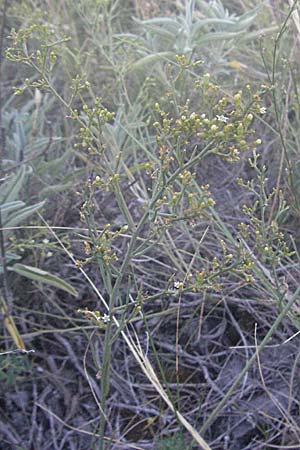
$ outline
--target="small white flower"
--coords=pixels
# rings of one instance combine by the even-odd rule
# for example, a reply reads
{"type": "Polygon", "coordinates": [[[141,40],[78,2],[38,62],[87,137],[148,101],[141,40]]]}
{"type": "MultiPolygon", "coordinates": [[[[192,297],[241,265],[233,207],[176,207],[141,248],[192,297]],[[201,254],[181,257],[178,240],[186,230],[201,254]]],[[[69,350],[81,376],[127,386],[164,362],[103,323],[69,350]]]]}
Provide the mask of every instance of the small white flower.
{"type": "Polygon", "coordinates": [[[42,243],[43,242],[46,246],[49,242],[49,240],[48,239],[43,239],[42,243]]]}
{"type": "Polygon", "coordinates": [[[174,285],[175,290],[179,290],[182,291],[184,286],[184,283],[180,281],[176,281],[175,280],[174,285]]]}
{"type": "Polygon", "coordinates": [[[46,257],[49,258],[54,255],[53,254],[52,252],[51,252],[47,252],[46,257]]]}
{"type": "Polygon", "coordinates": [[[106,324],[110,322],[110,316],[108,314],[104,314],[102,317],[102,320],[104,324],[106,324]]]}
{"type": "Polygon", "coordinates": [[[266,107],[261,107],[260,110],[260,114],[265,114],[267,111],[266,107]]]}
{"type": "Polygon", "coordinates": [[[227,122],[229,119],[230,118],[226,117],[222,114],[223,115],[216,115],[216,116],[218,120],[218,121],[222,122],[227,123],[227,122]]]}

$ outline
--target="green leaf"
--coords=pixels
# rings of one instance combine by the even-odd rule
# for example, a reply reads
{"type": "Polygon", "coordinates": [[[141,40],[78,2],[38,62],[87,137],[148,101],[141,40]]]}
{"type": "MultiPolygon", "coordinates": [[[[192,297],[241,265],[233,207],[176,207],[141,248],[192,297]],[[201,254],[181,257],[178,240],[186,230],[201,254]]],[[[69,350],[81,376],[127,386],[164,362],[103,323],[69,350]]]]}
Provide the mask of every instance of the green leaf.
{"type": "Polygon", "coordinates": [[[32,171],[30,166],[23,165],[15,174],[11,175],[9,179],[1,186],[0,203],[6,203],[11,201],[15,201],[18,197],[21,189],[27,177],[32,171]]]}
{"type": "Polygon", "coordinates": [[[54,185],[44,188],[40,191],[39,196],[42,198],[47,198],[58,193],[63,192],[73,187],[74,187],[74,181],[70,181],[64,184],[60,184],[54,185]]]}
{"type": "Polygon", "coordinates": [[[29,266],[22,264],[18,263],[13,265],[10,269],[22,276],[26,277],[35,281],[43,283],[56,287],[69,293],[74,296],[78,295],[77,291],[68,283],[60,278],[48,272],[35,267],[29,266]]]}
{"type": "Polygon", "coordinates": [[[150,66],[151,64],[151,69],[157,62],[166,60],[167,59],[173,59],[174,57],[174,53],[172,52],[160,52],[155,54],[150,54],[144,57],[143,57],[136,62],[130,65],[129,70],[130,72],[140,70],[150,66]]]}
{"type": "Polygon", "coordinates": [[[21,258],[21,256],[11,252],[7,251],[5,254],[6,261],[9,263],[10,261],[15,260],[20,260],[21,258]]]}
{"type": "Polygon", "coordinates": [[[21,201],[11,201],[13,202],[3,203],[5,204],[0,204],[0,207],[1,213],[8,213],[15,210],[20,208],[21,207],[25,205],[25,203],[21,201]]]}
{"type": "Polygon", "coordinates": [[[253,9],[246,12],[240,16],[239,16],[237,20],[237,24],[240,26],[247,27],[251,25],[255,19],[259,11],[260,8],[261,10],[261,6],[258,6],[253,9]]]}
{"type": "MultiPolygon", "coordinates": [[[[10,252],[6,252],[5,255],[5,257],[7,265],[11,263],[12,261],[14,262],[21,259],[21,256],[15,254],[10,252]]],[[[1,263],[0,264],[0,274],[3,274],[3,267],[1,263]]]]}
{"type": "Polygon", "coordinates": [[[43,200],[42,202],[32,205],[23,208],[9,215],[3,222],[3,226],[8,228],[11,227],[19,225],[22,222],[28,217],[38,210],[43,206],[45,202],[43,200]]]}
{"type": "Polygon", "coordinates": [[[42,161],[40,165],[38,167],[38,171],[39,175],[50,174],[54,176],[58,173],[59,170],[67,164],[67,161],[70,156],[70,152],[66,151],[61,157],[48,161],[42,161]]]}
{"type": "Polygon", "coordinates": [[[216,41],[220,41],[227,40],[236,39],[241,36],[245,34],[244,31],[235,32],[221,31],[219,32],[211,32],[206,34],[199,38],[197,42],[202,45],[208,43],[216,41]]]}

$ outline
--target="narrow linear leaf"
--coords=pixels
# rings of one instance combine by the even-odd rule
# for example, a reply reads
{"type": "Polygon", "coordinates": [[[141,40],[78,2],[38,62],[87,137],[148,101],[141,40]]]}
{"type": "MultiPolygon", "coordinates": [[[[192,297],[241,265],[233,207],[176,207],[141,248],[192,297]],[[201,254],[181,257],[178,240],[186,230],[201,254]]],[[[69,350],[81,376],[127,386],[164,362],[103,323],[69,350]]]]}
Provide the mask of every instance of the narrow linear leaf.
{"type": "MultiPolygon", "coordinates": [[[[7,251],[6,253],[5,251],[5,257],[7,262],[9,263],[9,262],[14,260],[17,261],[15,260],[20,260],[21,258],[21,256],[11,252],[7,251]]],[[[1,268],[1,263],[0,266],[1,268]]]]}
{"type": "Polygon", "coordinates": [[[143,26],[147,27],[160,26],[173,28],[175,30],[177,29],[179,24],[177,20],[169,17],[156,17],[158,18],[154,18],[142,21],[135,18],[134,17],[134,21],[143,26]]]}
{"type": "Polygon", "coordinates": [[[130,72],[139,70],[150,65],[151,65],[152,68],[156,63],[165,59],[166,58],[172,58],[174,57],[174,53],[170,52],[159,52],[161,53],[151,54],[144,57],[143,57],[135,63],[131,65],[130,64],[129,70],[130,72]]]}
{"type": "Polygon", "coordinates": [[[74,296],[77,296],[78,294],[75,288],[65,281],[55,275],[41,269],[35,267],[29,266],[23,264],[17,263],[11,267],[11,271],[12,270],[20,275],[28,278],[38,282],[45,283],[63,290],[69,293],[74,296]]]}
{"type": "Polygon", "coordinates": [[[68,183],[62,184],[53,185],[46,188],[43,188],[39,194],[41,198],[47,198],[58,193],[63,192],[75,186],[73,181],[69,181],[68,183]]]}
{"type": "Polygon", "coordinates": [[[20,169],[7,180],[1,187],[0,199],[0,203],[6,203],[11,201],[15,201],[18,197],[21,189],[27,177],[32,171],[30,166],[23,165],[20,169]]]}
{"type": "Polygon", "coordinates": [[[47,162],[43,161],[41,165],[42,166],[38,168],[38,172],[40,176],[46,173],[55,175],[59,169],[65,165],[67,161],[70,156],[70,153],[71,152],[67,151],[60,157],[47,162]]]}
{"type": "Polygon", "coordinates": [[[21,201],[12,201],[12,202],[1,204],[0,205],[0,209],[2,213],[7,213],[15,210],[20,208],[21,207],[25,205],[25,203],[21,201]]]}
{"type": "Polygon", "coordinates": [[[45,202],[43,200],[42,202],[22,208],[22,209],[11,214],[6,219],[3,224],[4,227],[11,227],[16,226],[22,222],[28,217],[38,210],[43,206],[45,202]]]}

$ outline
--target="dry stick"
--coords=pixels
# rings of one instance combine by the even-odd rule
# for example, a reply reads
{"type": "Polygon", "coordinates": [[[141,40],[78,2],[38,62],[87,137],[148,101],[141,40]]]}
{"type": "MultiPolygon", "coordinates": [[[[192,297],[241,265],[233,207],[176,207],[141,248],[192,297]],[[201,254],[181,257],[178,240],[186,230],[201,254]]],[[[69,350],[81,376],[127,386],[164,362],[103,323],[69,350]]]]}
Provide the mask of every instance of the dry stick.
{"type": "Polygon", "coordinates": [[[279,326],[285,316],[286,316],[293,305],[298,295],[300,290],[300,285],[294,294],[289,298],[288,302],[281,312],[268,332],[257,349],[247,363],[244,368],[224,397],[217,406],[212,412],[200,430],[200,433],[203,434],[215,420],[218,414],[222,409],[228,400],[235,391],[238,386],[245,375],[254,363],[257,358],[257,352],[261,352],[262,350],[267,344],[272,336],[279,326]]]}
{"type": "MultiPolygon", "coordinates": [[[[120,331],[122,336],[139,365],[146,376],[159,394],[181,423],[187,430],[203,450],[212,450],[211,448],[192,425],[182,416],[180,412],[176,410],[174,406],[168,397],[155,372],[148,358],[144,353],[140,345],[135,343],[130,335],[126,335],[125,331],[120,331]]],[[[65,246],[55,232],[39,212],[38,214],[40,218],[72,261],[76,266],[76,261],[74,257],[65,246]]],[[[109,306],[92,280],[82,268],[78,268],[93,289],[105,307],[108,312],[109,310],[109,306]]],[[[112,320],[119,329],[121,325],[115,316],[112,316],[112,320]]]]}

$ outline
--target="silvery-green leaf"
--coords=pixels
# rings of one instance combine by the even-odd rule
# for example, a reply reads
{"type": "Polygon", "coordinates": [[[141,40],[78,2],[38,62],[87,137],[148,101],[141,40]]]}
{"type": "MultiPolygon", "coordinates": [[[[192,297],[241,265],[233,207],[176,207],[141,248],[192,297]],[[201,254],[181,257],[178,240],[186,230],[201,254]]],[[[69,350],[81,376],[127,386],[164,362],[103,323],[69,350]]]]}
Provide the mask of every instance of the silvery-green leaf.
{"type": "Polygon", "coordinates": [[[11,201],[13,202],[3,203],[5,204],[0,204],[0,209],[2,214],[5,213],[7,214],[8,213],[15,210],[20,208],[21,207],[25,205],[25,203],[21,201],[11,201]]]}
{"type": "Polygon", "coordinates": [[[63,192],[69,189],[74,186],[74,182],[73,181],[69,181],[69,182],[63,184],[51,185],[48,187],[42,189],[39,195],[41,199],[42,198],[47,198],[52,195],[54,195],[60,192],[63,192]]]}
{"type": "Polygon", "coordinates": [[[136,62],[130,66],[129,70],[131,71],[135,71],[151,65],[152,68],[157,62],[172,58],[175,56],[172,52],[161,52],[154,54],[150,54],[140,59],[136,62]]]}
{"type": "Polygon", "coordinates": [[[27,177],[32,171],[31,167],[24,164],[16,173],[10,175],[9,179],[1,186],[0,197],[0,202],[1,204],[16,200],[19,196],[19,193],[27,177]]]}
{"type": "Polygon", "coordinates": [[[29,266],[23,264],[17,263],[12,266],[11,269],[12,270],[20,275],[28,278],[38,282],[45,283],[52,286],[65,291],[69,293],[74,296],[78,295],[77,291],[68,283],[62,279],[48,272],[35,267],[29,266]]]}
{"type": "Polygon", "coordinates": [[[3,223],[3,226],[8,228],[16,226],[23,222],[24,220],[38,210],[43,206],[45,202],[44,201],[39,203],[25,207],[9,215],[3,223]]]}

